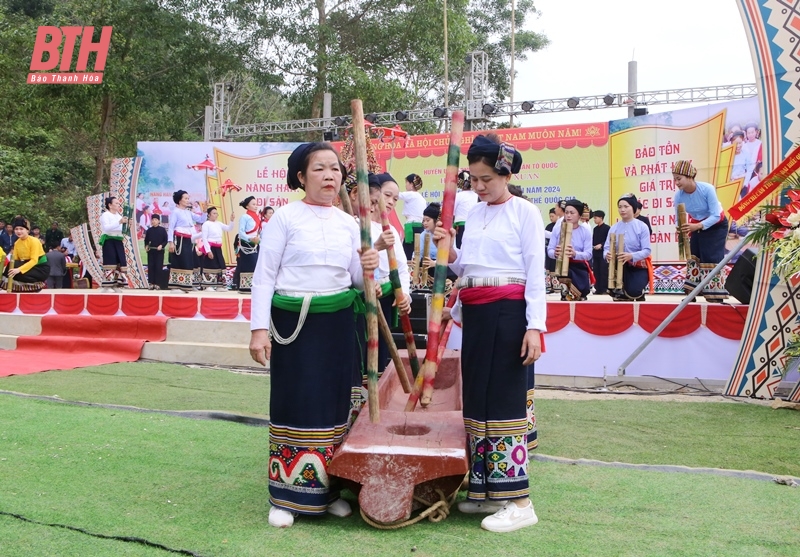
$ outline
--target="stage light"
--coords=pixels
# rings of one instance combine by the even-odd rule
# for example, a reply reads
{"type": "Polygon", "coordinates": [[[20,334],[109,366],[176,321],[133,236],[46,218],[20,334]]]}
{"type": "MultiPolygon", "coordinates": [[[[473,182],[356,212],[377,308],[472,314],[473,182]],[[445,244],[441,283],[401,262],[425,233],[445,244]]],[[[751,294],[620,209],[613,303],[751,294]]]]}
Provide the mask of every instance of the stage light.
{"type": "Polygon", "coordinates": [[[614,95],[610,94],[608,94],[602,98],[605,105],[610,106],[614,104],[616,99],[614,95]]]}
{"type": "Polygon", "coordinates": [[[334,124],[337,126],[341,126],[339,127],[345,126],[349,123],[349,119],[346,117],[338,116],[334,119],[334,124]]]}
{"type": "Polygon", "coordinates": [[[433,113],[434,117],[439,118],[445,118],[448,116],[448,112],[447,108],[443,107],[438,107],[433,110],[433,113]]]}
{"type": "Polygon", "coordinates": [[[483,113],[488,116],[493,114],[497,111],[497,107],[490,103],[488,103],[483,105],[482,110],[483,113]]]}
{"type": "Polygon", "coordinates": [[[378,117],[379,116],[375,113],[369,113],[364,116],[364,119],[369,122],[373,124],[377,121],[378,117]]]}
{"type": "Polygon", "coordinates": [[[580,101],[581,100],[577,97],[572,97],[567,100],[567,105],[568,107],[573,109],[575,108],[579,105],[580,101]]]}
{"type": "Polygon", "coordinates": [[[395,113],[395,119],[398,121],[404,121],[408,120],[409,114],[407,111],[399,111],[395,113]]]}
{"type": "Polygon", "coordinates": [[[648,115],[649,112],[647,107],[635,107],[633,111],[633,116],[643,116],[648,115]]]}
{"type": "Polygon", "coordinates": [[[526,112],[529,112],[533,110],[534,106],[533,102],[529,101],[523,101],[521,105],[522,110],[526,112]]]}

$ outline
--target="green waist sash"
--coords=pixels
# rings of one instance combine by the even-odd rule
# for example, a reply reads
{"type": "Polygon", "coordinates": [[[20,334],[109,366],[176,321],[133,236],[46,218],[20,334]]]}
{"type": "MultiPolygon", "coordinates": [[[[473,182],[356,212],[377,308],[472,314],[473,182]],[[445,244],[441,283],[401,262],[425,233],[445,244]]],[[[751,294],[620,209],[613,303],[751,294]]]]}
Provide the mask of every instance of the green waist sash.
{"type": "Polygon", "coordinates": [[[404,225],[404,243],[414,243],[414,226],[422,227],[422,222],[406,222],[404,225]]]}
{"type": "MultiPolygon", "coordinates": [[[[352,288],[346,291],[337,294],[316,296],[312,297],[307,312],[310,313],[333,313],[349,307],[354,306],[355,313],[365,313],[365,306],[358,290],[352,288]]],[[[272,302],[273,307],[296,313],[301,313],[304,298],[285,296],[277,293],[273,295],[272,302]]]]}
{"type": "Polygon", "coordinates": [[[37,262],[37,265],[46,264],[47,262],[47,258],[45,255],[41,255],[37,262]]]}
{"type": "Polygon", "coordinates": [[[107,240],[111,239],[120,241],[124,240],[122,236],[116,236],[104,234],[102,234],[99,240],[100,247],[101,246],[103,246],[106,241],[107,240]]]}

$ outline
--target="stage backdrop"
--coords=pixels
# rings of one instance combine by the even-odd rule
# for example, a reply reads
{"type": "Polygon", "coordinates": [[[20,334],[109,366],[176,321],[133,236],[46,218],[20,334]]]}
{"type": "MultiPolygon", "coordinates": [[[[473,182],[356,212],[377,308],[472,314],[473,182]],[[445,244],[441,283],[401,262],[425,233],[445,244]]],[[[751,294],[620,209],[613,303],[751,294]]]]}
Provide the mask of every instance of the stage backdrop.
{"type": "MultiPolygon", "coordinates": [[[[678,159],[692,159],[699,170],[698,178],[715,184],[725,209],[732,206],[757,180],[761,169],[760,126],[756,98],[617,121],[562,126],[497,130],[498,136],[519,148],[524,160],[522,170],[511,179],[540,210],[546,223],[549,210],[561,199],[577,198],[606,213],[609,224],[617,220],[616,201],[623,193],[634,193],[644,202],[643,214],[651,218],[654,262],[665,266],[677,262],[671,164],[678,159]]],[[[265,143],[141,142],[137,150],[142,162],[137,189],[137,222],[142,235],[152,213],[159,213],[166,227],[173,207],[172,193],[178,189],[186,190],[195,204],[193,210],[204,216],[207,205],[219,207],[220,220],[227,221],[233,212],[237,219],[245,211],[237,204],[250,194],[256,197],[258,206],[278,208],[303,196],[286,186],[286,160],[297,143],[265,143]]],[[[372,139],[377,160],[404,188],[404,178],[413,172],[423,178],[422,195],[429,201],[442,201],[448,134],[437,134],[390,141],[372,139]]],[[[235,230],[229,234],[223,249],[228,263],[233,264],[232,243],[235,230]]],[[[466,132],[460,150],[465,155],[474,136],[481,132],[466,132]]],[[[461,168],[467,168],[466,156],[461,158],[461,168]]],[[[343,141],[334,145],[341,150],[343,141]]]]}

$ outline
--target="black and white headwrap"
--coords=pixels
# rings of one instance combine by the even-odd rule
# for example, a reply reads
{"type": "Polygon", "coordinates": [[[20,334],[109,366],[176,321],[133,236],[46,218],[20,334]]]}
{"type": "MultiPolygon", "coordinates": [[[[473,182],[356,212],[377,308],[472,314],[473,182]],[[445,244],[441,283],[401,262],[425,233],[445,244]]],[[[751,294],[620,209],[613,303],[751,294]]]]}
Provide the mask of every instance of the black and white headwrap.
{"type": "Polygon", "coordinates": [[[483,157],[489,160],[495,160],[494,169],[500,175],[507,175],[519,173],[523,161],[520,153],[510,143],[497,143],[482,135],[478,135],[474,139],[467,153],[467,157],[483,157]]]}

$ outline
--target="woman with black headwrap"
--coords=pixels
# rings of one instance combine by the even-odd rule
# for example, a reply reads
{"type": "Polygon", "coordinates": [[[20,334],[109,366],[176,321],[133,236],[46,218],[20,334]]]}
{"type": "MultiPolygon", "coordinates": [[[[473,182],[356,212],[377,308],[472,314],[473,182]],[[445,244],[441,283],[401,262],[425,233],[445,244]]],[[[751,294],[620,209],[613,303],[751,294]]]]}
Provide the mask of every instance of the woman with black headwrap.
{"type": "MultiPolygon", "coordinates": [[[[474,140],[467,155],[473,189],[482,201],[469,212],[460,251],[451,246],[450,265],[459,277],[463,338],[462,342],[463,412],[470,454],[470,467],[467,500],[459,504],[459,511],[467,513],[494,513],[482,520],[481,527],[494,532],[507,532],[535,524],[538,520],[529,497],[527,401],[529,372],[541,354],[541,333],[546,330],[546,313],[544,271],[544,229],[540,212],[533,204],[512,195],[507,188],[512,174],[519,172],[523,159],[512,145],[500,142],[496,135],[479,135],[474,140]]],[[[436,228],[435,239],[453,243],[455,232],[436,228]]]]}
{"type": "Polygon", "coordinates": [[[257,211],[258,206],[254,196],[249,196],[238,204],[247,211],[239,220],[237,256],[237,264],[235,275],[238,279],[236,286],[240,292],[250,292],[252,284],[254,272],[258,258],[259,246],[262,220],[257,211]]]}
{"type": "Polygon", "coordinates": [[[345,171],[334,148],[329,143],[305,143],[296,148],[288,160],[288,183],[291,188],[305,190],[305,199],[287,204],[276,212],[265,229],[253,279],[250,352],[252,358],[263,365],[270,361],[269,491],[270,501],[269,524],[274,527],[290,527],[298,514],[349,516],[351,512],[349,504],[338,497],[338,488],[326,471],[331,459],[347,433],[350,423],[361,404],[361,379],[355,317],[365,272],[372,273],[378,266],[378,253],[372,248],[360,254],[360,229],[351,216],[333,206],[343,182],[345,171]]]}
{"type": "Polygon", "coordinates": [[[618,199],[618,209],[621,219],[611,226],[603,251],[605,260],[612,264],[616,263],[610,261],[610,243],[612,234],[624,237],[624,251],[617,254],[617,261],[624,261],[623,272],[623,289],[613,289],[608,292],[615,301],[644,301],[644,289],[648,285],[649,279],[647,260],[651,253],[650,240],[650,234],[645,224],[634,217],[635,211],[640,205],[634,194],[627,194],[618,199]]]}
{"type": "Polygon", "coordinates": [[[22,217],[16,217],[12,223],[16,240],[12,247],[11,253],[12,259],[10,263],[4,270],[0,288],[4,292],[8,290],[8,280],[12,281],[11,292],[38,292],[45,288],[45,284],[50,272],[50,268],[41,243],[38,239],[30,235],[30,224],[28,220],[22,217]]]}
{"type": "Polygon", "coordinates": [[[170,263],[169,288],[179,292],[189,292],[200,287],[199,267],[195,265],[195,251],[193,247],[193,240],[202,236],[195,228],[195,222],[200,222],[201,218],[191,211],[192,204],[188,193],[182,189],[173,193],[173,200],[176,206],[170,216],[169,225],[167,233],[169,243],[170,263]]]}
{"type": "MultiPolygon", "coordinates": [[[[594,276],[590,266],[592,258],[592,233],[580,224],[580,219],[585,207],[584,203],[576,199],[570,199],[565,202],[564,213],[564,220],[572,229],[570,246],[566,246],[565,256],[569,258],[568,279],[574,289],[568,286],[562,281],[561,300],[586,300],[594,283],[594,276]]],[[[553,228],[547,250],[548,257],[555,259],[560,259],[562,254],[560,252],[561,226],[553,228]]]]}

